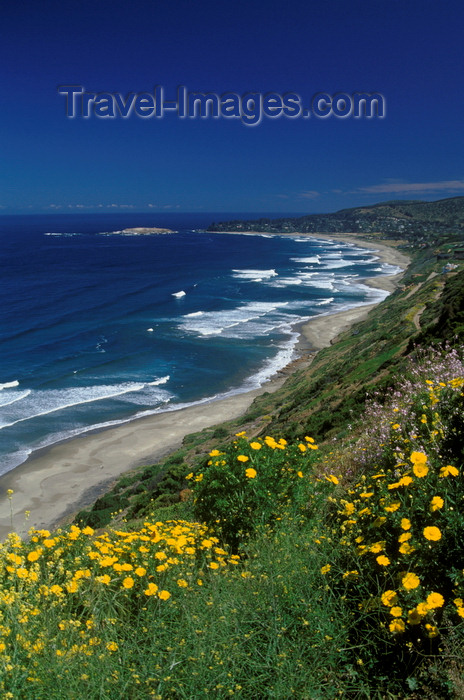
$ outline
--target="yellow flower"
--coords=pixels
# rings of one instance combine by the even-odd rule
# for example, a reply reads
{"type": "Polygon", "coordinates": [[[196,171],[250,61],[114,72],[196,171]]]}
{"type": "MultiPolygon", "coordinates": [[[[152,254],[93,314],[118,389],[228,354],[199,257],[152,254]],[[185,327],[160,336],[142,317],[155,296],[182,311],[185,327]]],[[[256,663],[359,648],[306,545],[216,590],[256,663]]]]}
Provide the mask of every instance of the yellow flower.
{"type": "Polygon", "coordinates": [[[381,555],[377,557],[376,556],[376,560],[379,565],[383,566],[387,566],[390,564],[390,560],[385,555],[381,555]]]}
{"type": "Polygon", "coordinates": [[[369,550],[373,553],[377,553],[381,552],[384,547],[384,542],[377,542],[370,546],[369,550]]]}
{"type": "Polygon", "coordinates": [[[111,581],[111,579],[109,575],[105,574],[106,575],[97,576],[96,579],[99,582],[106,585],[109,585],[111,581]]]}
{"type": "Polygon", "coordinates": [[[382,602],[385,606],[390,607],[394,605],[396,603],[397,599],[397,593],[393,590],[387,590],[382,594],[381,599],[382,602]]]}
{"type": "Polygon", "coordinates": [[[209,568],[215,570],[219,568],[219,564],[216,562],[212,561],[211,563],[210,561],[209,568]]]}
{"type": "Polygon", "coordinates": [[[39,549],[40,550],[34,550],[30,552],[27,556],[28,561],[33,562],[37,561],[41,555],[42,553],[43,552],[39,549]]]}
{"type": "Polygon", "coordinates": [[[144,592],[145,595],[150,596],[151,596],[157,593],[158,589],[158,586],[154,583],[150,582],[148,585],[147,589],[144,592]]]}
{"type": "Polygon", "coordinates": [[[214,449],[208,454],[213,457],[215,456],[219,456],[221,454],[219,450],[215,449],[214,449]]]}
{"type": "Polygon", "coordinates": [[[108,642],[106,645],[107,650],[110,651],[117,651],[118,649],[118,647],[117,643],[113,642],[108,642]]]}
{"type": "Polygon", "coordinates": [[[188,582],[184,579],[178,579],[177,582],[177,584],[179,587],[186,588],[188,587],[188,582]]]}
{"type": "Polygon", "coordinates": [[[237,460],[241,462],[245,462],[249,461],[249,457],[244,455],[238,455],[237,458],[237,460]]]}
{"type": "Polygon", "coordinates": [[[355,507],[353,503],[342,500],[341,502],[344,506],[344,511],[341,512],[341,514],[349,516],[350,515],[355,511],[355,507]]]}
{"type": "Polygon", "coordinates": [[[442,467],[440,470],[439,477],[456,476],[460,475],[459,474],[459,470],[453,466],[449,465],[445,466],[447,467],[442,467]]]}
{"type": "Polygon", "coordinates": [[[399,536],[398,541],[398,542],[402,543],[406,542],[410,539],[412,538],[412,534],[408,532],[406,532],[399,536]]]}
{"type": "Polygon", "coordinates": [[[442,536],[441,532],[439,528],[434,526],[425,527],[423,532],[424,536],[427,540],[436,541],[440,540],[442,536]]]}
{"type": "Polygon", "coordinates": [[[425,464],[427,461],[427,456],[425,453],[418,451],[413,451],[410,456],[410,461],[414,464],[425,464]]]}
{"type": "Polygon", "coordinates": [[[255,450],[260,450],[262,447],[261,443],[257,442],[251,442],[250,445],[251,448],[255,450]]]}
{"type": "Polygon", "coordinates": [[[304,443],[300,443],[299,442],[298,447],[301,452],[305,452],[307,449],[306,445],[302,444],[304,443]]]}
{"type": "Polygon", "coordinates": [[[397,430],[401,427],[400,424],[396,423],[395,423],[393,424],[392,425],[392,429],[397,430]]]}
{"type": "Polygon", "coordinates": [[[373,492],[363,492],[359,494],[361,498],[370,498],[373,494],[373,492]]]}
{"type": "Polygon", "coordinates": [[[406,518],[402,518],[401,523],[401,528],[404,530],[408,530],[411,528],[411,524],[410,520],[406,518]]]}
{"type": "Polygon", "coordinates": [[[134,585],[134,579],[131,577],[127,577],[123,580],[122,584],[125,589],[131,589],[134,585]]]}
{"type": "Polygon", "coordinates": [[[359,574],[360,573],[356,570],[350,570],[352,571],[348,571],[343,574],[343,578],[351,580],[355,580],[358,578],[359,574]]]}
{"type": "Polygon", "coordinates": [[[405,624],[403,620],[399,619],[395,619],[391,621],[389,625],[389,629],[392,633],[396,634],[403,633],[405,630],[405,624]]]}
{"type": "Polygon", "coordinates": [[[394,606],[390,608],[390,613],[393,617],[397,617],[397,618],[402,616],[402,608],[398,606],[394,606]]]}
{"type": "Polygon", "coordinates": [[[320,569],[320,572],[323,576],[331,570],[331,565],[329,564],[327,564],[320,569]]]}
{"type": "Polygon", "coordinates": [[[105,557],[100,560],[100,566],[103,567],[107,567],[111,566],[116,562],[117,562],[118,557],[105,557]]]}
{"type": "Polygon", "coordinates": [[[402,554],[409,554],[414,551],[415,551],[415,548],[408,543],[406,542],[399,547],[399,552],[402,554]]]}
{"type": "Polygon", "coordinates": [[[158,597],[162,600],[168,600],[171,596],[171,595],[168,591],[164,590],[163,590],[158,593],[158,597]]]}
{"type": "Polygon", "coordinates": [[[444,500],[439,496],[434,496],[431,501],[430,504],[430,511],[433,512],[442,508],[444,504],[444,500]]]}
{"type": "Polygon", "coordinates": [[[429,470],[427,466],[425,464],[419,463],[413,465],[413,471],[416,477],[420,478],[424,477],[428,474],[429,470]]]}
{"type": "Polygon", "coordinates": [[[339,481],[337,477],[333,475],[328,475],[330,476],[325,476],[325,479],[332,483],[336,485],[340,482],[339,481]]]}
{"type": "Polygon", "coordinates": [[[429,611],[429,608],[426,602],[420,602],[416,607],[418,614],[422,616],[422,617],[426,616],[429,611]]]}
{"type": "Polygon", "coordinates": [[[426,603],[427,602],[428,609],[433,609],[438,608],[443,606],[445,601],[443,597],[440,593],[432,592],[427,597],[426,603]]]}
{"type": "Polygon", "coordinates": [[[241,431],[243,432],[235,433],[236,437],[244,437],[246,435],[246,431],[241,431]]]}
{"type": "Polygon", "coordinates": [[[385,506],[384,509],[387,512],[394,512],[400,508],[401,504],[400,502],[395,502],[388,506],[385,506]]]}
{"type": "Polygon", "coordinates": [[[250,467],[245,470],[245,474],[247,478],[253,479],[256,477],[257,473],[255,469],[250,467]]]}
{"type": "Polygon", "coordinates": [[[137,576],[141,577],[145,575],[146,573],[146,569],[143,567],[137,567],[134,572],[137,576]]]}
{"type": "Polygon", "coordinates": [[[300,470],[299,472],[298,470],[297,475],[299,478],[303,478],[304,476],[302,472],[300,470]]]}
{"type": "Polygon", "coordinates": [[[408,572],[402,579],[402,583],[403,587],[407,590],[411,590],[417,588],[420,584],[420,579],[416,574],[412,572],[408,572]]]}
{"type": "Polygon", "coordinates": [[[426,624],[425,626],[428,632],[429,639],[430,638],[432,638],[438,636],[439,632],[437,627],[433,625],[429,624],[426,624]]]}

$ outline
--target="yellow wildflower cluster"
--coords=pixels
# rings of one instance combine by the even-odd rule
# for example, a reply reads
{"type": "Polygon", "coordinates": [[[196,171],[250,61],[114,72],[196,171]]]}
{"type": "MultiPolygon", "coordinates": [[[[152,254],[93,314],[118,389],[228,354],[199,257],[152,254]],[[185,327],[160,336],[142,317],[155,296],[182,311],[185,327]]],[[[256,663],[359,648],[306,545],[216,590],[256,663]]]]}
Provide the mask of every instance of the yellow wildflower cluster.
{"type": "Polygon", "coordinates": [[[0,668],[14,670],[12,659],[23,658],[24,663],[43,650],[53,648],[53,654],[65,660],[80,655],[83,659],[97,653],[101,660],[118,650],[117,640],[103,641],[103,636],[95,630],[94,610],[107,601],[118,599],[120,606],[159,606],[176,600],[182,591],[195,591],[207,576],[215,576],[226,568],[239,562],[239,557],[228,553],[202,524],[183,521],[147,522],[137,531],[111,530],[97,535],[91,527],[80,528],[74,525],[67,531],[30,530],[30,542],[24,542],[14,533],[0,546],[0,668]],[[52,613],[59,622],[58,629],[50,629],[45,622],[52,613]]]}
{"type": "MultiPolygon", "coordinates": [[[[299,503],[303,509],[310,498],[309,493],[316,481],[312,474],[312,467],[318,448],[313,437],[306,436],[301,442],[290,444],[283,438],[277,439],[269,435],[248,440],[245,431],[236,434],[236,439],[221,450],[214,449],[209,452],[206,464],[202,465],[200,474],[190,473],[187,478],[195,482],[193,488],[193,498],[194,516],[197,520],[205,522],[215,529],[226,543],[235,548],[251,534],[259,525],[280,520],[283,510],[291,503],[299,503]]],[[[330,476],[331,483],[335,483],[338,477],[330,476]]]]}
{"type": "MultiPolygon", "coordinates": [[[[360,610],[371,606],[376,599],[388,615],[386,628],[394,635],[402,634],[411,626],[421,625],[425,637],[432,638],[438,636],[439,611],[452,601],[448,590],[453,590],[455,598],[451,610],[460,617],[464,617],[462,597],[456,596],[464,585],[464,572],[458,577],[453,569],[457,562],[452,553],[462,549],[460,542],[461,520],[455,516],[453,504],[464,497],[459,468],[453,465],[441,466],[430,460],[424,449],[397,451],[396,467],[363,477],[338,499],[331,499],[337,504],[337,526],[346,555],[357,563],[356,569],[365,580],[385,581],[386,588],[360,604],[360,610]]],[[[335,485],[339,481],[330,476],[325,479],[335,485]]],[[[331,568],[324,567],[323,573],[328,574],[331,568]]],[[[344,574],[343,578],[349,581],[350,577],[344,574]]]]}

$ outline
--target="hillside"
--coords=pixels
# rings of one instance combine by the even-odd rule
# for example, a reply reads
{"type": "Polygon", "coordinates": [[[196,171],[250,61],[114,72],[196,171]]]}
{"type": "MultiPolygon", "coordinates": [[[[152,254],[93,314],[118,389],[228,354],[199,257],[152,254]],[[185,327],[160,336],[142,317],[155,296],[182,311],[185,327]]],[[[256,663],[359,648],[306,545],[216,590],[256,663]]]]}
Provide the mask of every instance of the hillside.
{"type": "Polygon", "coordinates": [[[442,245],[448,242],[462,243],[464,236],[464,197],[462,196],[430,202],[416,201],[391,201],[363,207],[358,207],[327,214],[315,214],[294,218],[263,218],[255,220],[237,220],[222,222],[213,222],[208,230],[213,231],[254,231],[278,233],[345,233],[362,234],[372,236],[381,234],[383,238],[403,239],[416,245],[429,246],[442,245]]]}
{"type": "MultiPolygon", "coordinates": [[[[456,255],[451,233],[435,233],[432,245],[415,246],[404,236],[412,261],[397,290],[315,357],[310,351],[278,391],[259,396],[243,417],[187,436],[181,448],[159,463],[130,471],[90,508],[79,513],[70,527],[33,532],[29,543],[11,535],[0,551],[0,653],[2,697],[30,700],[91,697],[178,700],[206,697],[268,698],[273,700],[354,698],[450,700],[464,696],[464,549],[462,545],[464,482],[461,472],[464,458],[464,265],[456,255]]],[[[391,212],[399,203],[379,204],[391,212]]],[[[421,203],[400,203],[407,210],[421,203]]]]}

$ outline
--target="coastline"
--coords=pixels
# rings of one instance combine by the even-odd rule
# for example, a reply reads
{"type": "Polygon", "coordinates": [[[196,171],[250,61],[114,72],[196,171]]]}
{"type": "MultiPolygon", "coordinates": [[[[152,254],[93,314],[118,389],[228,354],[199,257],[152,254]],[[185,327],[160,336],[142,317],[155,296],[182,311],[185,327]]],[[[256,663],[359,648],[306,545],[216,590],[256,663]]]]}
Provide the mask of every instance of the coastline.
{"type": "MultiPolygon", "coordinates": [[[[300,361],[296,359],[259,388],[183,408],[155,414],[96,432],[90,432],[36,451],[22,464],[0,478],[0,541],[13,531],[24,536],[30,527],[50,529],[90,504],[107,491],[111,484],[124,473],[136,467],[157,462],[179,447],[186,435],[238,417],[244,413],[258,395],[277,390],[300,361]],[[10,503],[6,495],[8,488],[14,492],[10,503]],[[30,511],[29,519],[25,518],[25,511],[30,511]]],[[[314,353],[330,344],[335,337],[355,323],[364,319],[376,303],[316,317],[298,327],[300,338],[297,345],[298,351],[314,353]]],[[[312,234],[293,234],[342,241],[377,250],[380,261],[406,268],[409,263],[409,257],[384,242],[366,241],[350,235],[312,234]]],[[[404,272],[393,275],[385,275],[361,280],[365,285],[393,292],[404,272]]],[[[303,361],[312,361],[310,356],[303,361]]]]}

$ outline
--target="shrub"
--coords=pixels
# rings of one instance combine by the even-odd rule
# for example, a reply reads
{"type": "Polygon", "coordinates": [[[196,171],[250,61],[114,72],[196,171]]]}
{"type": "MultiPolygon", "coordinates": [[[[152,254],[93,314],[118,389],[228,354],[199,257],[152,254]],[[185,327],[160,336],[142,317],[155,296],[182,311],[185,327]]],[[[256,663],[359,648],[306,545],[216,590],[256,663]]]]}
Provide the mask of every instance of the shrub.
{"type": "Polygon", "coordinates": [[[222,452],[216,449],[211,451],[207,463],[202,471],[186,476],[193,482],[195,517],[213,527],[225,541],[235,549],[255,531],[258,526],[268,523],[281,516],[282,509],[290,503],[296,508],[303,507],[309,497],[313,461],[311,457],[317,449],[313,439],[308,437],[298,445],[289,446],[286,440],[269,437],[248,442],[243,433],[239,433],[236,440],[222,452]]]}

